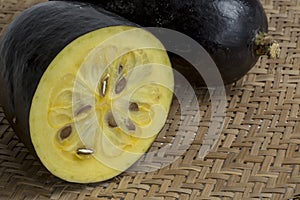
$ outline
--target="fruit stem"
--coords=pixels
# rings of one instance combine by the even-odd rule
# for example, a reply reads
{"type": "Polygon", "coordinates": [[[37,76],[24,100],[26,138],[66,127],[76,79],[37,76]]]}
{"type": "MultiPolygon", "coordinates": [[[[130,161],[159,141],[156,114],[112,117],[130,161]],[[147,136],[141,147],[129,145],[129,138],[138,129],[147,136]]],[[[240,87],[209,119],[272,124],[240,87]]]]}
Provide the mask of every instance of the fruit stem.
{"type": "Polygon", "coordinates": [[[279,58],[280,54],[280,47],[279,43],[266,33],[262,32],[260,32],[257,36],[255,42],[255,50],[257,55],[266,55],[273,59],[275,58],[279,58]]]}

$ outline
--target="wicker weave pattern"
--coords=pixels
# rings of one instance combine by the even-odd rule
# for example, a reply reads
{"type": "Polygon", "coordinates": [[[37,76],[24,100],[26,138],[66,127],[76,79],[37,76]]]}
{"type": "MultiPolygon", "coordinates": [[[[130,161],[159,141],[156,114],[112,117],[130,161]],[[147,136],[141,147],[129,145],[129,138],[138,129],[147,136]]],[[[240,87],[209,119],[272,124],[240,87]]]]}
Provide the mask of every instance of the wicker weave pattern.
{"type": "MultiPolygon", "coordinates": [[[[261,0],[269,17],[269,31],[279,41],[282,48],[280,59],[272,60],[262,57],[254,68],[241,80],[227,89],[227,102],[219,102],[227,105],[227,109],[224,128],[217,147],[202,160],[197,156],[205,134],[208,130],[211,113],[211,107],[208,90],[200,89],[196,92],[200,103],[201,122],[199,127],[191,126],[184,127],[185,133],[192,132],[197,134],[188,150],[173,163],[158,170],[146,173],[125,173],[109,181],[102,183],[84,185],[67,183],[51,175],[27,150],[14,134],[0,107],[0,199],[30,200],[57,199],[65,200],[74,199],[84,200],[109,199],[139,199],[158,200],[162,199],[171,200],[180,199],[184,200],[213,199],[272,199],[276,200],[292,198],[296,194],[300,193],[300,118],[299,114],[300,104],[300,0],[261,0]]],[[[172,106],[168,121],[165,127],[150,150],[156,150],[169,143],[176,135],[176,131],[180,123],[187,124],[192,120],[196,111],[191,109],[181,114],[179,102],[175,99],[172,106]]],[[[40,0],[0,0],[0,32],[18,13],[31,5],[36,4],[40,0]]],[[[181,151],[170,148],[164,155],[146,157],[142,164],[149,164],[169,159],[181,151]]],[[[188,105],[196,102],[187,95],[184,101],[188,105]]]]}

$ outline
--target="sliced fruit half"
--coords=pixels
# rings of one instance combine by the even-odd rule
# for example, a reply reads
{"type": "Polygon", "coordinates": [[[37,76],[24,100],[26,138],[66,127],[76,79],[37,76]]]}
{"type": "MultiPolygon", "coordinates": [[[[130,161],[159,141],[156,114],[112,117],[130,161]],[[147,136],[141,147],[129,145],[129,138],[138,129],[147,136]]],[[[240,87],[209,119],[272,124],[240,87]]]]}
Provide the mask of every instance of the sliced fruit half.
{"type": "Polygon", "coordinates": [[[39,83],[33,99],[30,111],[30,127],[31,139],[38,156],[50,172],[63,179],[71,182],[84,183],[97,182],[109,179],[119,174],[128,168],[146,152],[165,123],[169,110],[172,98],[174,84],[173,75],[168,56],[159,40],[145,30],[126,26],[115,26],[97,30],[84,35],[75,40],[60,52],[46,70],[39,83]]]}

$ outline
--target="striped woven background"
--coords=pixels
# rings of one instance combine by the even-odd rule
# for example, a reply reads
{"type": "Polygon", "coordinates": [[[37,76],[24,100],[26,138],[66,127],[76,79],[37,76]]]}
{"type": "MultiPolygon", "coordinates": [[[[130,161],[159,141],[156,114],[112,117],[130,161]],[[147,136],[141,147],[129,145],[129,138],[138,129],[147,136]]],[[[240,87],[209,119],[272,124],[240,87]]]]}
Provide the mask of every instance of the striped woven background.
{"type": "MultiPolygon", "coordinates": [[[[65,182],[51,175],[41,164],[37,159],[31,156],[10,127],[0,106],[0,199],[27,200],[55,200],[59,199],[64,200],[77,199],[82,200],[115,199],[119,200],[142,199],[190,200],[207,199],[258,199],[272,199],[277,200],[294,198],[300,191],[300,72],[300,0],[261,0],[269,18],[269,27],[270,33],[280,44],[282,48],[280,59],[271,60],[266,57],[262,57],[254,68],[241,80],[227,88],[226,101],[221,103],[226,104],[226,113],[224,127],[216,147],[202,160],[197,156],[203,140],[204,135],[208,130],[211,113],[211,105],[208,91],[204,89],[197,89],[201,119],[200,125],[196,127],[182,127],[188,132],[192,132],[196,135],[190,147],[173,163],[155,171],[144,173],[130,173],[126,172],[111,180],[102,183],[92,184],[73,184],[65,182]]],[[[171,138],[176,138],[176,131],[181,123],[186,124],[193,119],[196,111],[191,109],[181,114],[179,102],[175,98],[167,123],[150,150],[155,150],[169,143],[171,138]]],[[[0,0],[0,32],[24,9],[39,2],[39,0],[0,0]]],[[[179,150],[172,149],[159,156],[167,159],[179,150]]],[[[151,163],[158,159],[154,156],[147,158],[145,162],[151,163]]],[[[184,101],[193,103],[191,96],[186,95],[184,101]]]]}

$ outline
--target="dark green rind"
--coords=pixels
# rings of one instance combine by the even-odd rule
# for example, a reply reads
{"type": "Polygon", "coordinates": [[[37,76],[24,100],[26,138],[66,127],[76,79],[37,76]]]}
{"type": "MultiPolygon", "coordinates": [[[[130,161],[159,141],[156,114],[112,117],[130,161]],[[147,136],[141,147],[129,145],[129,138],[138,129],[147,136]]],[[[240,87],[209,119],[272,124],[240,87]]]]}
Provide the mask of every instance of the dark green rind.
{"type": "MultiPolygon", "coordinates": [[[[142,26],[154,27],[162,27],[176,30],[189,36],[201,44],[206,49],[213,59],[218,67],[225,83],[228,84],[236,81],[248,72],[255,64],[259,57],[255,52],[255,47],[254,43],[256,36],[259,32],[268,32],[268,26],[267,17],[259,0],[78,0],[95,4],[124,17],[142,26]]],[[[195,75],[196,71],[190,66],[182,60],[175,56],[170,58],[174,65],[173,67],[183,73],[187,78],[193,82],[201,82],[201,77],[195,75]]],[[[65,0],[69,2],[74,0],[65,0]]]]}
{"type": "Polygon", "coordinates": [[[26,10],[15,19],[5,31],[0,40],[0,103],[3,107],[8,120],[23,143],[28,147],[31,152],[35,152],[31,142],[29,130],[29,115],[32,99],[39,82],[43,74],[56,55],[67,45],[75,39],[84,34],[104,27],[121,25],[136,26],[136,25],[128,21],[105,10],[81,3],[55,2],[46,2],[34,6],[26,10]]]}

